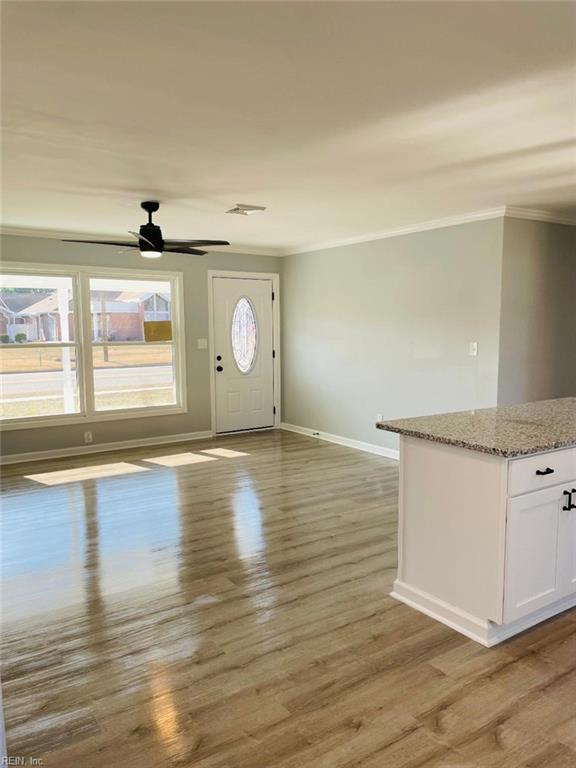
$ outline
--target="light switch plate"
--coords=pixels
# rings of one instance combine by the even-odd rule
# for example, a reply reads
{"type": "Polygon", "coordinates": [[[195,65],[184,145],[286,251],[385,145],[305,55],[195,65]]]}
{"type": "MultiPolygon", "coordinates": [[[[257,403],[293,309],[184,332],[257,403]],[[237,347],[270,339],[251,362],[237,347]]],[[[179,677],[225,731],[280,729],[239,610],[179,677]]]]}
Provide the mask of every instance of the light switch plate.
{"type": "Polygon", "coordinates": [[[469,343],[469,350],[468,354],[471,356],[477,356],[478,354],[478,342],[476,341],[472,341],[470,342],[469,343]]]}
{"type": "Polygon", "coordinates": [[[200,349],[207,349],[208,347],[208,340],[205,338],[198,338],[197,341],[197,348],[200,349]]]}

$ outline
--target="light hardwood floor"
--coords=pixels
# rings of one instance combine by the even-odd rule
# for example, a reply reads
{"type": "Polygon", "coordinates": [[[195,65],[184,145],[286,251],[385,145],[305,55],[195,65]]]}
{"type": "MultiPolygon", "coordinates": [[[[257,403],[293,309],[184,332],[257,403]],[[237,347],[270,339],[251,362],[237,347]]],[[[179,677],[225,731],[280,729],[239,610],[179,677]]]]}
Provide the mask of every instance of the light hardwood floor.
{"type": "Polygon", "coordinates": [[[567,613],[493,649],[486,649],[388,597],[396,563],[397,464],[382,458],[289,433],[277,432],[11,467],[3,471],[3,684],[10,755],[42,758],[45,766],[64,768],[344,768],[441,768],[576,768],[576,613],[567,613]],[[248,454],[172,466],[149,463],[145,459],[192,453],[221,446],[248,454]],[[53,474],[71,468],[92,468],[88,476],[53,474]],[[40,481],[25,475],[47,473],[40,481]]]}

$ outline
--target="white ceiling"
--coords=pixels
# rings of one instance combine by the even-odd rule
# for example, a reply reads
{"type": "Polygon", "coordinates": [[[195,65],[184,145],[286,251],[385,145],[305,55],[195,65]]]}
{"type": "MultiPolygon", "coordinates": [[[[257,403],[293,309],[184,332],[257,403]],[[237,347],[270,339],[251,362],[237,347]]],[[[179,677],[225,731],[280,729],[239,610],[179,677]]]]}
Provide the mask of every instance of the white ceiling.
{"type": "Polygon", "coordinates": [[[122,236],[145,220],[137,204],[145,198],[163,201],[158,220],[166,237],[228,238],[236,248],[286,252],[325,242],[356,238],[420,222],[508,205],[564,213],[576,212],[575,146],[576,104],[574,73],[576,5],[572,3],[437,3],[433,2],[233,3],[108,2],[104,3],[3,2],[4,225],[19,229],[122,236]],[[267,212],[249,217],[228,216],[223,212],[237,202],[268,206],[267,212]]]}

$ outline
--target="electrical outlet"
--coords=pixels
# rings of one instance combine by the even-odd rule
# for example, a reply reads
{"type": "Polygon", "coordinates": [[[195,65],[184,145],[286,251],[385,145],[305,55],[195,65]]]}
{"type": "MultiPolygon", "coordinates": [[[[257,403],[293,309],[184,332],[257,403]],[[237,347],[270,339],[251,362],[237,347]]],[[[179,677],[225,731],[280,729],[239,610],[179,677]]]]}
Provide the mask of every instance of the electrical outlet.
{"type": "Polygon", "coordinates": [[[208,347],[208,340],[205,338],[198,338],[197,341],[197,349],[201,350],[209,348],[208,347]]]}
{"type": "Polygon", "coordinates": [[[93,435],[91,431],[85,431],[84,434],[84,440],[86,444],[89,444],[93,442],[93,435]]]}
{"type": "Polygon", "coordinates": [[[379,422],[383,421],[383,414],[379,413],[376,417],[377,422],[379,422]]]}
{"type": "Polygon", "coordinates": [[[471,356],[477,356],[478,354],[478,342],[476,341],[472,341],[470,342],[469,343],[469,349],[468,354],[471,356]]]}

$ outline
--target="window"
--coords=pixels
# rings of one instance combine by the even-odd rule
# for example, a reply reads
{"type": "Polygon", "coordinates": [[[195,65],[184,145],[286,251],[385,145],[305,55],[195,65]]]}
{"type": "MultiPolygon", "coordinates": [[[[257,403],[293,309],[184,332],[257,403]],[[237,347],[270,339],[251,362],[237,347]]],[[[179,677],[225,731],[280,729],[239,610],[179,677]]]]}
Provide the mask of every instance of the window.
{"type": "Polygon", "coordinates": [[[106,270],[101,274],[82,267],[64,274],[64,268],[53,268],[53,274],[41,274],[19,266],[10,271],[4,265],[4,273],[0,275],[0,418],[4,425],[45,424],[85,419],[113,418],[126,411],[146,415],[158,412],[182,412],[184,389],[181,351],[183,342],[179,319],[180,279],[177,275],[124,274],[119,270],[106,270]]]}
{"type": "Polygon", "coordinates": [[[255,312],[250,301],[247,298],[243,297],[238,300],[232,318],[231,336],[232,348],[235,362],[241,373],[248,373],[251,369],[255,361],[257,349],[257,328],[255,312]]]}
{"type": "Polygon", "coordinates": [[[108,278],[92,278],[90,282],[90,309],[92,321],[93,355],[93,381],[96,411],[104,410],[154,406],[172,405],[176,403],[176,394],[173,347],[171,336],[171,284],[166,281],[112,279],[108,278]],[[164,341],[146,341],[147,324],[159,322],[169,323],[167,330],[168,339],[164,341]]]}
{"type": "Polygon", "coordinates": [[[80,407],[75,334],[75,312],[72,277],[64,276],[2,274],[0,280],[0,419],[30,419],[34,417],[80,413],[80,407]]]}

